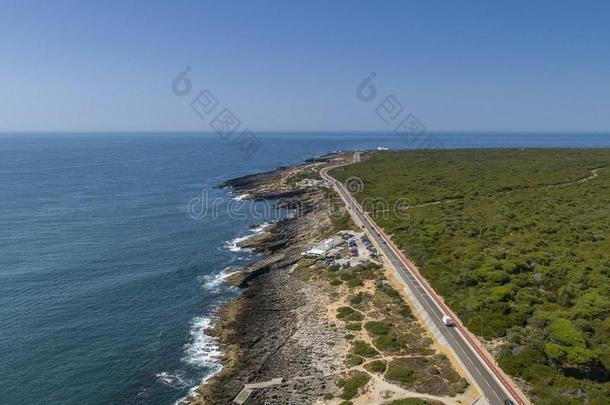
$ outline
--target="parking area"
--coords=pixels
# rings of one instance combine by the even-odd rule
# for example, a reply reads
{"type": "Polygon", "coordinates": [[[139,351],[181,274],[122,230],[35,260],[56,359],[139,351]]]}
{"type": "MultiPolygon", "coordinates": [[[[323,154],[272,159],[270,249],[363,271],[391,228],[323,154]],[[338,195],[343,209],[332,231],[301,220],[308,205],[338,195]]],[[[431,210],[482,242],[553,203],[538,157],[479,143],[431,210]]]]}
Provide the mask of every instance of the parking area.
{"type": "Polygon", "coordinates": [[[346,231],[340,231],[334,236],[316,244],[307,251],[302,253],[303,256],[317,259],[316,261],[327,266],[338,265],[343,268],[366,266],[367,262],[371,261],[379,264],[378,252],[366,235],[362,232],[346,231]]]}

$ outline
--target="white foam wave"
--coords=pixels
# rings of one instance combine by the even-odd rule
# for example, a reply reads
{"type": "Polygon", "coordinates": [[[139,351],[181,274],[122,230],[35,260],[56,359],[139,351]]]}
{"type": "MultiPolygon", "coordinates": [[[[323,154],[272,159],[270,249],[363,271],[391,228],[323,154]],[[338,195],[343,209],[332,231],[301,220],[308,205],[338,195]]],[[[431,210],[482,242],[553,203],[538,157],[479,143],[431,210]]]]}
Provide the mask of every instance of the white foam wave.
{"type": "Polygon", "coordinates": [[[253,235],[246,235],[248,236],[238,237],[224,243],[227,249],[233,252],[248,251],[251,249],[245,249],[238,246],[239,243],[246,240],[252,236],[253,235]]]}
{"type": "Polygon", "coordinates": [[[219,360],[222,356],[217,338],[206,334],[206,330],[210,327],[212,321],[212,317],[197,317],[193,319],[190,333],[191,337],[191,341],[186,346],[185,351],[186,355],[183,360],[192,365],[199,367],[213,367],[221,364],[219,360]]]}
{"type": "Polygon", "coordinates": [[[264,232],[268,227],[272,225],[272,222],[265,222],[267,223],[260,224],[260,225],[256,227],[251,229],[254,235],[264,232]]]}
{"type": "Polygon", "coordinates": [[[181,376],[172,374],[166,372],[156,373],[157,382],[158,381],[161,383],[175,388],[187,385],[187,383],[181,376]]]}
{"type": "Polygon", "coordinates": [[[233,200],[237,201],[241,201],[248,197],[248,194],[243,194],[236,196],[232,198],[233,200]]]}
{"type": "MultiPolygon", "coordinates": [[[[205,383],[216,374],[222,370],[223,366],[221,360],[223,354],[221,350],[216,337],[206,334],[206,331],[210,326],[212,322],[212,317],[197,317],[192,320],[190,335],[192,340],[185,346],[185,355],[181,360],[195,367],[209,370],[203,377],[199,384],[194,386],[189,389],[188,395],[176,401],[174,405],[183,405],[188,403],[188,399],[194,397],[198,388],[205,383]]],[[[166,377],[163,372],[157,375],[157,376],[166,377]]]]}
{"type": "Polygon", "coordinates": [[[268,227],[272,225],[272,222],[266,222],[256,227],[251,229],[251,234],[240,237],[235,238],[229,241],[225,242],[225,245],[227,249],[233,252],[242,252],[244,251],[249,252],[253,250],[249,248],[242,248],[238,246],[239,243],[244,241],[252,237],[265,231],[268,227]]]}
{"type": "Polygon", "coordinates": [[[237,272],[234,267],[228,267],[221,272],[217,274],[213,275],[207,275],[201,276],[200,280],[203,284],[203,287],[210,290],[216,290],[223,284],[226,279],[237,272]]]}

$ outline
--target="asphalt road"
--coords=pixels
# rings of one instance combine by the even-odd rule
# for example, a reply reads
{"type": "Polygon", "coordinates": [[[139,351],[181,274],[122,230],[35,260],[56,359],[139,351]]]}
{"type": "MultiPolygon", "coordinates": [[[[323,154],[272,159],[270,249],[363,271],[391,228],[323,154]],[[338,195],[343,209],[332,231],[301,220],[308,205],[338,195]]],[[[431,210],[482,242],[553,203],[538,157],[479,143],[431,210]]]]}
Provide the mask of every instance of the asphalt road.
{"type": "Polygon", "coordinates": [[[412,298],[417,301],[445,339],[456,356],[480,390],[487,401],[492,405],[504,405],[506,399],[510,399],[516,404],[525,404],[494,364],[481,352],[481,348],[473,342],[461,323],[445,306],[418,273],[411,270],[407,260],[402,253],[396,248],[388,237],[361,208],[345,187],[345,186],[328,175],[327,171],[335,167],[331,167],[320,170],[321,176],[332,184],[346,204],[348,208],[367,232],[397,271],[402,280],[410,289],[413,293],[412,298]],[[455,322],[455,327],[445,326],[441,319],[445,313],[451,315],[455,322]]]}

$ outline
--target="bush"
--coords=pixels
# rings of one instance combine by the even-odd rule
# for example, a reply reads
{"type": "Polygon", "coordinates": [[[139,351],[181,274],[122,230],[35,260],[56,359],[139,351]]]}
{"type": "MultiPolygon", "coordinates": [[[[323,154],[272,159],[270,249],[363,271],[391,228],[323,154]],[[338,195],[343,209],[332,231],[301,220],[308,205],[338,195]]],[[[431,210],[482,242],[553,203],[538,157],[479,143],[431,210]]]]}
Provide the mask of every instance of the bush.
{"type": "Polygon", "coordinates": [[[391,335],[382,335],[375,340],[375,344],[380,350],[385,351],[394,352],[400,350],[400,343],[396,337],[391,335]]]}
{"type": "Polygon", "coordinates": [[[332,393],[328,393],[324,394],[323,398],[325,399],[323,400],[332,400],[334,397],[332,393]]]}
{"type": "Polygon", "coordinates": [[[365,365],[365,368],[370,371],[378,373],[383,373],[386,369],[386,365],[385,361],[379,360],[375,360],[365,365]]]}
{"type": "Polygon", "coordinates": [[[547,329],[550,339],[562,345],[581,347],[586,344],[581,332],[572,324],[572,322],[566,319],[558,318],[551,322],[547,329]]]}
{"type": "Polygon", "coordinates": [[[415,319],[410,308],[409,307],[405,305],[399,311],[399,313],[404,319],[411,320],[415,319]]]}
{"type": "Polygon", "coordinates": [[[379,321],[370,321],[365,324],[365,327],[368,332],[372,334],[377,336],[382,335],[386,335],[391,329],[391,325],[389,322],[379,321]]]}
{"type": "Polygon", "coordinates": [[[365,361],[364,360],[362,357],[358,356],[350,356],[347,361],[348,365],[352,366],[356,366],[361,364],[365,361]]]}
{"type": "Polygon", "coordinates": [[[357,331],[362,329],[362,324],[359,322],[352,322],[354,323],[349,323],[344,327],[348,330],[353,331],[357,331]]]}
{"type": "Polygon", "coordinates": [[[357,311],[355,311],[345,319],[348,321],[360,322],[360,321],[364,320],[364,316],[361,312],[357,311]]]}
{"type": "Polygon", "coordinates": [[[351,298],[350,302],[352,305],[356,305],[361,303],[363,300],[362,293],[358,293],[358,294],[351,298]]]}
{"type": "Polygon", "coordinates": [[[347,283],[348,287],[353,288],[358,287],[363,285],[363,282],[358,278],[357,277],[350,279],[347,283]]]}
{"type": "Polygon", "coordinates": [[[332,281],[331,279],[330,285],[334,286],[338,286],[342,284],[342,281],[338,279],[333,279],[332,281]]]}
{"type": "Polygon", "coordinates": [[[375,270],[380,269],[384,266],[382,266],[374,262],[370,261],[366,264],[365,268],[368,270],[375,270]]]}
{"type": "Polygon", "coordinates": [[[363,341],[357,341],[353,342],[352,350],[354,354],[365,357],[373,357],[377,355],[378,353],[374,348],[363,341]]]}
{"type": "Polygon", "coordinates": [[[350,307],[341,307],[337,309],[337,318],[342,319],[346,318],[354,313],[354,309],[350,307]]]}
{"type": "Polygon", "coordinates": [[[337,382],[337,386],[343,389],[343,391],[340,398],[347,400],[352,398],[357,395],[359,388],[367,384],[371,377],[365,373],[358,372],[349,377],[345,379],[342,379],[337,382]]]}
{"type": "Polygon", "coordinates": [[[411,368],[400,366],[394,366],[390,365],[385,375],[385,379],[389,381],[394,381],[402,383],[408,383],[413,381],[414,377],[414,372],[411,368]]]}
{"type": "Polygon", "coordinates": [[[423,399],[417,398],[404,398],[406,399],[401,399],[392,401],[388,404],[391,405],[427,405],[434,404],[434,403],[423,399]]]}
{"type": "Polygon", "coordinates": [[[328,267],[328,271],[335,272],[340,270],[340,266],[336,264],[334,264],[328,267]]]}
{"type": "Polygon", "coordinates": [[[337,318],[342,319],[347,321],[351,321],[358,322],[363,320],[364,316],[361,312],[357,311],[350,307],[341,307],[337,309],[337,318]]]}

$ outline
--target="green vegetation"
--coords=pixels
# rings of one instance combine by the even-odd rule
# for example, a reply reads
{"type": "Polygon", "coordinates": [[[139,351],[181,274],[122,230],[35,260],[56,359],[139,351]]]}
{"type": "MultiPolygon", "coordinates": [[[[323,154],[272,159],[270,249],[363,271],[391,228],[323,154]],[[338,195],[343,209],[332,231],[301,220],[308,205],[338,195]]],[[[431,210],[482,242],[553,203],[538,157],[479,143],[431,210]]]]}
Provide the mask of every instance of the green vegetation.
{"type": "Polygon", "coordinates": [[[385,372],[386,368],[386,362],[381,360],[375,360],[363,366],[366,367],[364,368],[372,372],[381,373],[385,372]]]}
{"type": "Polygon", "coordinates": [[[371,377],[367,374],[362,372],[354,372],[348,378],[340,379],[337,383],[338,387],[342,388],[341,398],[347,400],[352,398],[357,395],[359,388],[367,384],[371,377]]]}
{"type": "Polygon", "coordinates": [[[353,344],[352,350],[354,354],[365,357],[373,357],[377,355],[378,353],[375,349],[366,343],[366,342],[358,340],[359,341],[354,341],[353,344]]]}
{"type": "Polygon", "coordinates": [[[395,365],[394,363],[391,363],[389,368],[385,375],[385,378],[390,381],[395,381],[401,383],[408,383],[413,381],[415,372],[412,368],[399,365],[395,365]]]}
{"type": "Polygon", "coordinates": [[[346,282],[347,282],[347,284],[350,288],[354,288],[363,285],[362,281],[360,278],[350,271],[345,271],[340,274],[340,279],[346,282]]]}
{"type": "Polygon", "coordinates": [[[357,305],[361,303],[363,299],[362,291],[352,298],[350,299],[350,303],[353,305],[357,305]]]}
{"type": "Polygon", "coordinates": [[[337,318],[342,319],[346,321],[353,321],[358,322],[363,320],[364,318],[363,314],[361,312],[357,311],[350,307],[341,307],[337,309],[337,318]]]}
{"type": "Polygon", "coordinates": [[[296,187],[296,184],[301,181],[307,179],[317,180],[321,180],[321,177],[317,168],[305,168],[295,172],[290,175],[285,179],[286,183],[292,187],[296,187]]]}
{"type": "MultiPolygon", "coordinates": [[[[532,387],[532,399],[537,403],[605,403],[610,396],[610,149],[501,149],[386,152],[377,153],[359,163],[335,170],[332,174],[341,181],[355,175],[363,180],[365,188],[354,196],[365,206],[378,198],[385,197],[387,209],[373,214],[375,219],[416,264],[435,289],[473,332],[489,339],[501,337],[505,340],[498,361],[505,371],[528,381],[532,387]]],[[[390,289],[386,293],[391,296],[397,293],[390,289]]]]}
{"type": "Polygon", "coordinates": [[[397,337],[393,335],[384,335],[376,338],[374,342],[376,347],[380,350],[384,352],[397,352],[400,348],[401,344],[397,337]]]}
{"type": "Polygon", "coordinates": [[[353,331],[357,331],[362,329],[362,324],[359,322],[352,322],[354,323],[349,323],[345,325],[345,328],[348,330],[353,331]]]}
{"type": "Polygon", "coordinates": [[[358,228],[353,221],[349,213],[345,208],[344,204],[338,195],[334,190],[325,190],[325,196],[327,200],[330,204],[332,213],[331,218],[333,229],[333,233],[341,230],[358,229],[358,228]]]}
{"type": "Polygon", "coordinates": [[[394,400],[389,403],[389,405],[433,405],[442,404],[441,402],[435,401],[431,401],[423,399],[417,398],[403,398],[405,399],[394,400]]]}
{"type": "Polygon", "coordinates": [[[341,307],[337,309],[337,318],[342,319],[346,318],[354,313],[354,309],[350,307],[341,307]]]}
{"type": "Polygon", "coordinates": [[[395,382],[407,389],[434,394],[442,394],[452,396],[464,392],[468,385],[466,381],[452,368],[450,363],[446,357],[439,354],[429,357],[395,358],[389,362],[385,376],[386,380],[395,382]]]}
{"type": "Polygon", "coordinates": [[[365,324],[365,327],[368,332],[374,335],[384,335],[388,334],[391,329],[391,323],[387,322],[379,321],[370,321],[365,324]]]}
{"type": "Polygon", "coordinates": [[[347,363],[351,366],[356,366],[361,364],[365,361],[364,360],[362,357],[358,356],[349,356],[347,363]]]}

